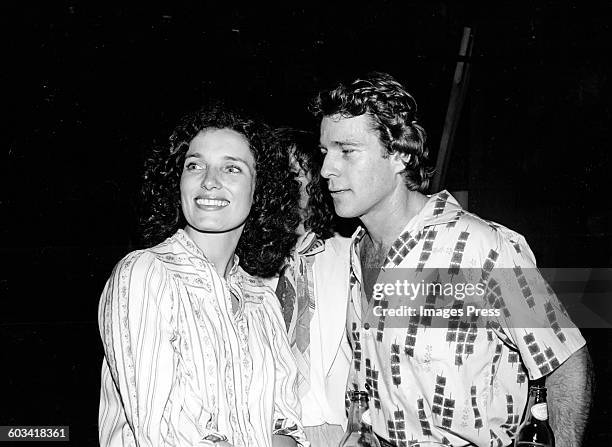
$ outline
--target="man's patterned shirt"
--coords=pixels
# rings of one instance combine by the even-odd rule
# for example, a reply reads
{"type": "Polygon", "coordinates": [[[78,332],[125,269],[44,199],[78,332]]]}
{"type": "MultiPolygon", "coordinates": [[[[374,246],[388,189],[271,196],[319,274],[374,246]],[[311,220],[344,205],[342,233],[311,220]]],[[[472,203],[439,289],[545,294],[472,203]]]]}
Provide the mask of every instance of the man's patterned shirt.
{"type": "MultiPolygon", "coordinates": [[[[414,284],[423,281],[422,273],[435,269],[452,275],[460,270],[477,273],[484,288],[483,304],[501,312],[500,324],[466,324],[449,317],[448,325],[432,327],[427,319],[407,316],[391,327],[389,317],[373,317],[372,307],[399,308],[401,298],[390,304],[385,296],[367,300],[362,289],[362,274],[359,258],[359,243],[366,231],[361,228],[354,233],[351,254],[351,302],[348,309],[347,329],[354,353],[348,388],[369,390],[371,419],[376,433],[397,446],[408,446],[420,441],[430,440],[455,445],[501,446],[509,444],[514,437],[526,403],[529,377],[535,379],[548,374],[584,345],[585,341],[566,314],[554,293],[538,272],[533,254],[522,236],[500,225],[489,222],[463,210],[451,195],[445,191],[431,197],[419,214],[410,220],[391,248],[377,281],[400,267],[414,284]]],[[[428,296],[436,306],[462,308],[465,303],[455,297],[428,296]]]]}

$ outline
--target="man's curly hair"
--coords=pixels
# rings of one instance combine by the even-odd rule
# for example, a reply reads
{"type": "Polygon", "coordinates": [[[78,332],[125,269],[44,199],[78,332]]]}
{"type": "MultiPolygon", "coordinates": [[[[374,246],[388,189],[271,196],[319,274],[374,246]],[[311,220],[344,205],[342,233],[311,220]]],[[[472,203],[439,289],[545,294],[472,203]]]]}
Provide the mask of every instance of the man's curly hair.
{"type": "Polygon", "coordinates": [[[264,277],[277,275],[297,240],[296,231],[299,221],[298,203],[299,187],[290,169],[289,154],[276,145],[272,144],[271,131],[266,125],[246,117],[240,113],[226,109],[219,103],[187,115],[180,121],[165,144],[154,147],[146,161],[142,194],[144,199],[143,214],[141,221],[143,240],[147,245],[155,245],[187,225],[181,209],[180,182],[186,152],[192,139],[201,131],[207,129],[232,129],[245,137],[255,158],[255,185],[254,200],[241,237],[236,249],[241,265],[249,274],[264,277]]]}
{"type": "Polygon", "coordinates": [[[318,148],[318,139],[313,133],[289,127],[282,127],[274,130],[273,137],[275,144],[279,146],[279,150],[287,152],[289,156],[293,156],[303,171],[310,175],[311,179],[306,187],[309,198],[307,203],[306,218],[304,225],[305,229],[313,232],[323,239],[333,237],[334,215],[333,206],[326,182],[320,175],[323,158],[318,148]]]}
{"type": "Polygon", "coordinates": [[[429,164],[425,130],[417,122],[417,104],[413,97],[388,73],[372,72],[349,83],[341,83],[332,89],[320,92],[315,98],[310,107],[312,113],[319,118],[338,115],[346,119],[366,114],[371,118],[372,129],[378,133],[380,142],[386,150],[385,157],[397,152],[411,156],[404,169],[405,183],[410,190],[425,191],[433,174],[433,170],[429,164]]]}

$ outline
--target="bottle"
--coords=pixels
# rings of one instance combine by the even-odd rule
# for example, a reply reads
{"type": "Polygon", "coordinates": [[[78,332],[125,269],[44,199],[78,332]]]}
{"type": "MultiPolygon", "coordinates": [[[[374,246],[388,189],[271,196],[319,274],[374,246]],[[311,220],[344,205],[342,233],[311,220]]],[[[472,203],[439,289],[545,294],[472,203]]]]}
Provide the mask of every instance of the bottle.
{"type": "Polygon", "coordinates": [[[529,392],[529,399],[527,411],[524,422],[520,427],[517,434],[515,444],[516,447],[554,447],[555,443],[553,433],[548,422],[548,411],[546,399],[546,388],[542,386],[531,386],[529,392]]]}
{"type": "Polygon", "coordinates": [[[372,429],[370,416],[368,406],[368,393],[364,391],[353,391],[351,394],[351,403],[349,411],[349,415],[347,429],[339,444],[339,447],[380,447],[380,444],[372,429]]]}

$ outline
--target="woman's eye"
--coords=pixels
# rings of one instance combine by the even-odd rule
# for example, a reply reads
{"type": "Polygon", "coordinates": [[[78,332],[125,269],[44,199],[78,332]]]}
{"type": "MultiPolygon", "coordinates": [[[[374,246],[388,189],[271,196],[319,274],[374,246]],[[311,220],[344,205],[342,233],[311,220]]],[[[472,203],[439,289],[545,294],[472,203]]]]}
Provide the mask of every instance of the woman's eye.
{"type": "Polygon", "coordinates": [[[326,151],[328,150],[324,148],[320,148],[320,151],[322,155],[326,155],[328,151],[326,151]]]}
{"type": "Polygon", "coordinates": [[[226,170],[231,173],[239,173],[243,171],[239,168],[240,167],[234,165],[231,165],[226,167],[226,170]]]}
{"type": "Polygon", "coordinates": [[[190,162],[186,164],[185,169],[188,170],[196,170],[203,169],[203,167],[198,164],[194,162],[190,162]]]}
{"type": "Polygon", "coordinates": [[[356,150],[352,149],[342,149],[342,153],[345,154],[349,154],[354,152],[356,150]]]}

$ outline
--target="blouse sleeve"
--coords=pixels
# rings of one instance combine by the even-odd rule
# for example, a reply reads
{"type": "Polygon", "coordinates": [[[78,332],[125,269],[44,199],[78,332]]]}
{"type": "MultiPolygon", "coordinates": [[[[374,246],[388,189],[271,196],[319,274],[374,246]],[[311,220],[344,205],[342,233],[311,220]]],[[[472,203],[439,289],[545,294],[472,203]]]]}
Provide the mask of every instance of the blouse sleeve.
{"type": "Polygon", "coordinates": [[[164,266],[151,252],[134,252],[118,263],[105,287],[100,300],[98,319],[105,355],[107,374],[103,374],[103,387],[99,425],[101,446],[135,445],[140,446],[164,446],[193,445],[206,436],[215,436],[213,432],[204,432],[197,423],[185,424],[175,418],[176,408],[180,406],[181,383],[180,372],[172,343],[174,333],[170,323],[173,298],[176,292],[172,277],[166,273],[164,266]]]}
{"type": "Polygon", "coordinates": [[[273,434],[291,436],[300,446],[309,447],[310,443],[306,439],[300,417],[301,411],[297,390],[297,376],[298,372],[295,360],[290,348],[280,307],[273,293],[266,294],[266,306],[269,310],[274,337],[272,349],[276,360],[274,416],[273,434]]]}

